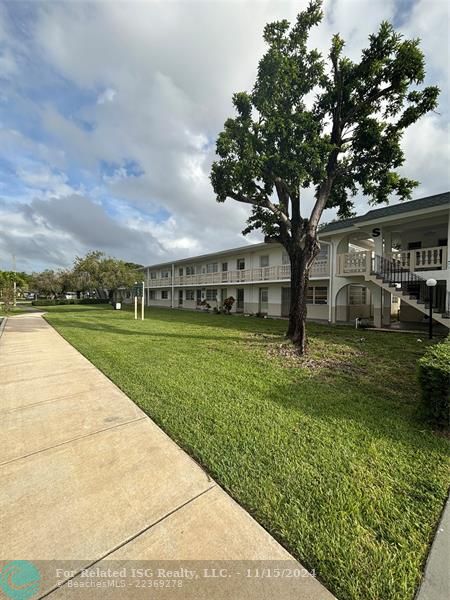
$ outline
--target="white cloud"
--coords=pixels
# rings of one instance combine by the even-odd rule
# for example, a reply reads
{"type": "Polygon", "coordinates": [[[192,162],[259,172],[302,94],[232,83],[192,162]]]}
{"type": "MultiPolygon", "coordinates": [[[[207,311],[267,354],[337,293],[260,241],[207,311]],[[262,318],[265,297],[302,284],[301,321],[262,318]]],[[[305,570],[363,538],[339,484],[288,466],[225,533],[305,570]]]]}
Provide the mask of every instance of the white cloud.
{"type": "Polygon", "coordinates": [[[98,96],[97,100],[97,104],[104,104],[108,102],[113,102],[115,97],[116,97],[117,91],[111,88],[107,88],[98,96]]]}
{"type": "MultiPolygon", "coordinates": [[[[27,25],[27,49],[13,37],[0,12],[0,36],[7,59],[4,69],[19,69],[11,85],[1,92],[31,126],[22,128],[20,120],[10,124],[8,111],[2,119],[5,128],[0,128],[0,144],[8,157],[30,157],[42,167],[17,159],[15,169],[26,189],[16,196],[34,207],[27,222],[19,221],[8,233],[8,243],[13,243],[13,231],[23,243],[23,230],[36,231],[42,243],[58,244],[63,238],[70,251],[41,254],[58,261],[97,242],[105,247],[107,240],[76,215],[62,220],[61,211],[77,206],[96,216],[96,223],[103,212],[106,232],[115,224],[122,228],[107,250],[142,263],[237,245],[246,241],[241,235],[249,208],[230,201],[217,205],[209,180],[210,165],[214,159],[214,142],[226,118],[232,115],[231,95],[236,91],[251,88],[263,50],[262,30],[266,22],[284,17],[292,21],[306,1],[234,0],[190,2],[35,2],[33,18],[27,25]],[[133,245],[136,230],[148,235],[139,249],[133,245]],[[143,174],[130,174],[126,161],[133,161],[143,174]],[[55,92],[42,100],[44,86],[55,85],[55,92]],[[108,214],[106,200],[116,203],[114,213],[108,214]],[[76,194],[92,203],[72,203],[76,194]],[[27,77],[32,67],[42,80],[27,77]],[[91,232],[83,238],[79,230],[83,225],[91,232]],[[60,99],[70,85],[72,97],[60,99]],[[46,226],[35,220],[44,213],[46,226]],[[113,165],[102,173],[100,164],[113,165]],[[58,227],[50,217],[59,214],[58,227]],[[90,184],[81,184],[76,177],[84,178],[90,184]],[[42,141],[34,132],[40,126],[42,141]],[[34,200],[48,202],[36,206],[34,200]],[[77,232],[70,223],[78,222],[77,232]]],[[[445,103],[448,98],[448,58],[443,46],[448,35],[448,8],[442,0],[417,0],[401,29],[409,36],[420,36],[426,54],[429,80],[437,80],[443,90],[441,115],[429,115],[410,129],[405,139],[406,163],[404,173],[423,182],[418,195],[443,191],[448,185],[448,134],[445,103]]],[[[338,31],[347,40],[346,51],[354,59],[382,19],[392,19],[396,12],[395,0],[330,0],[325,3],[326,20],[313,35],[313,42],[326,54],[332,34],[338,31]]],[[[10,203],[2,208],[1,235],[6,223],[19,210],[10,203]]],[[[312,192],[306,191],[304,205],[310,205],[312,192]]],[[[359,198],[357,207],[363,211],[367,205],[359,198]]]]}

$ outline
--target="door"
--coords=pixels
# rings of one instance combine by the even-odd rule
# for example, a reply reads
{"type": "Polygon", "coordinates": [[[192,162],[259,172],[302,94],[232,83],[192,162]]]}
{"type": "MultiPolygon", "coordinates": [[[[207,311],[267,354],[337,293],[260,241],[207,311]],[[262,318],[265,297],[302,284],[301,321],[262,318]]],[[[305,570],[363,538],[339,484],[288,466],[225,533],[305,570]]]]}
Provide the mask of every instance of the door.
{"type": "Polygon", "coordinates": [[[200,305],[202,300],[201,293],[201,289],[197,289],[196,292],[196,304],[199,305],[200,305]]]}
{"type": "Polygon", "coordinates": [[[222,264],[222,282],[227,282],[228,280],[228,264],[229,263],[225,262],[223,263],[222,264]]]}
{"type": "Polygon", "coordinates": [[[290,306],[290,300],[291,292],[290,288],[284,287],[281,290],[281,316],[283,317],[287,317],[289,316],[290,306]]]}
{"type": "Polygon", "coordinates": [[[244,310],[244,289],[241,288],[236,290],[237,295],[236,304],[236,312],[243,312],[244,310]]]}
{"type": "Polygon", "coordinates": [[[220,303],[222,307],[224,304],[224,302],[227,297],[227,290],[226,288],[222,288],[221,290],[221,294],[220,303]]]}
{"type": "Polygon", "coordinates": [[[266,314],[268,313],[268,288],[259,288],[259,313],[266,314]]]}
{"type": "Polygon", "coordinates": [[[178,302],[179,306],[182,306],[183,304],[183,290],[179,290],[178,298],[178,302]]]}

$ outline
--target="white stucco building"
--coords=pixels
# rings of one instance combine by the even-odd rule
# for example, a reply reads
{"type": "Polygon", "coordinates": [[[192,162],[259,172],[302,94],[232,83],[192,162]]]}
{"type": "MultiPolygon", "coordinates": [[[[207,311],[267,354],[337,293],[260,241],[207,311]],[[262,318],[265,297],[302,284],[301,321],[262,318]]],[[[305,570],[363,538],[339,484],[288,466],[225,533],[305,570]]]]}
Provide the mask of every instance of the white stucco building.
{"type": "MultiPolygon", "coordinates": [[[[450,192],[372,210],[356,218],[331,223],[323,228],[320,233],[321,251],[312,268],[308,292],[308,318],[331,322],[348,322],[358,317],[369,319],[377,327],[388,326],[394,320],[409,322],[426,321],[429,309],[427,305],[429,289],[425,284],[428,278],[436,279],[437,285],[434,290],[434,320],[450,328],[450,266],[448,248],[450,233],[450,192]]],[[[236,300],[232,312],[251,313],[264,313],[270,316],[287,317],[289,310],[290,286],[290,271],[289,258],[281,245],[261,243],[144,267],[145,305],[200,310],[206,301],[212,308],[221,306],[226,297],[233,296],[236,300]]]]}

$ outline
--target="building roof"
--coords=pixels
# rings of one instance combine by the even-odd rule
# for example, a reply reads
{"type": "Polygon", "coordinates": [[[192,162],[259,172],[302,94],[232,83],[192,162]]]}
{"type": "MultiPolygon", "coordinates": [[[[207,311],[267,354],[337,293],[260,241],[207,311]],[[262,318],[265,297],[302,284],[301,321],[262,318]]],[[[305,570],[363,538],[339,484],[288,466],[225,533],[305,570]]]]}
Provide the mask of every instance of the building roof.
{"type": "MultiPolygon", "coordinates": [[[[249,244],[243,246],[232,248],[225,249],[209,253],[187,257],[179,259],[156,264],[148,265],[142,268],[157,268],[161,267],[170,266],[173,264],[184,263],[188,263],[209,258],[215,256],[230,254],[237,254],[256,250],[263,247],[268,245],[264,242],[259,242],[261,243],[249,244]]],[[[270,245],[276,245],[275,243],[270,245]]]]}
{"type": "Polygon", "coordinates": [[[320,231],[319,235],[337,230],[344,229],[348,227],[352,227],[357,224],[370,221],[377,219],[398,215],[414,211],[437,207],[447,205],[450,209],[450,192],[447,192],[426,197],[377,209],[371,210],[364,215],[359,216],[349,219],[345,219],[327,224],[320,231]]]}
{"type": "MultiPolygon", "coordinates": [[[[377,209],[371,210],[364,215],[349,219],[333,222],[327,225],[320,230],[319,235],[337,230],[344,229],[359,223],[393,215],[405,213],[428,208],[448,205],[450,208],[450,192],[444,193],[377,209]]],[[[229,248],[213,252],[155,264],[147,265],[140,269],[168,267],[173,264],[186,263],[202,260],[216,256],[231,254],[238,254],[246,252],[251,252],[262,248],[268,244],[262,241],[261,243],[251,244],[234,248],[229,248]]],[[[269,245],[277,245],[275,242],[269,245]]],[[[323,243],[330,243],[322,240],[323,243]]]]}

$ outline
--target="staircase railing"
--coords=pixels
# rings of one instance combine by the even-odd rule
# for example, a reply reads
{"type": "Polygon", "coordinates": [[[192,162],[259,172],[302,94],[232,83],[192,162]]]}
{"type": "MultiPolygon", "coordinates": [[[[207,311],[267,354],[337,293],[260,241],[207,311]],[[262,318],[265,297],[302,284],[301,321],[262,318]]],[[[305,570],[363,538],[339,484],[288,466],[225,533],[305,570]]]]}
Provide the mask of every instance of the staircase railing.
{"type": "MultiPolygon", "coordinates": [[[[429,309],[430,295],[430,289],[426,284],[426,280],[417,274],[402,266],[400,261],[377,255],[372,257],[371,273],[398,291],[414,299],[420,304],[424,304],[424,307],[429,309]]],[[[438,285],[434,288],[433,299],[433,312],[445,313],[446,299],[446,290],[445,285],[438,285]]]]}

